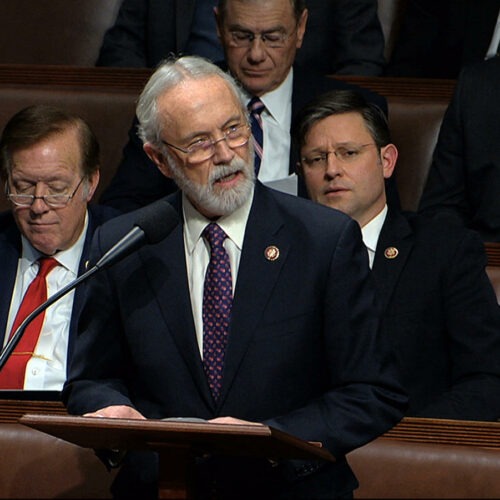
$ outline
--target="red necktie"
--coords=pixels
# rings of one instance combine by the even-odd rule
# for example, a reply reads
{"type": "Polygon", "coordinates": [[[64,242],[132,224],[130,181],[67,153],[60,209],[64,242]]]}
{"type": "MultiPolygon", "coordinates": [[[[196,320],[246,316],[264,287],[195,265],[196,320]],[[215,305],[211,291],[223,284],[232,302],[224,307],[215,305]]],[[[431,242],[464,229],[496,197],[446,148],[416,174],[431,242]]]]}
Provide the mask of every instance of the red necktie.
{"type": "Polygon", "coordinates": [[[211,255],[204,283],[203,304],[203,364],[214,399],[218,400],[222,384],[222,377],[232,304],[232,280],[229,257],[222,243],[228,237],[223,230],[216,223],[211,223],[205,228],[203,235],[211,245],[211,255]]]}
{"type": "MultiPolygon", "coordinates": [[[[29,324],[19,342],[4,366],[0,372],[0,389],[23,389],[24,385],[25,372],[27,363],[31,359],[41,331],[45,314],[43,311],[29,324]]],[[[50,271],[59,263],[53,258],[41,258],[39,261],[39,267],[38,274],[28,287],[16,316],[10,335],[12,336],[22,322],[27,316],[47,299],[47,289],[46,278],[50,271]]]]}

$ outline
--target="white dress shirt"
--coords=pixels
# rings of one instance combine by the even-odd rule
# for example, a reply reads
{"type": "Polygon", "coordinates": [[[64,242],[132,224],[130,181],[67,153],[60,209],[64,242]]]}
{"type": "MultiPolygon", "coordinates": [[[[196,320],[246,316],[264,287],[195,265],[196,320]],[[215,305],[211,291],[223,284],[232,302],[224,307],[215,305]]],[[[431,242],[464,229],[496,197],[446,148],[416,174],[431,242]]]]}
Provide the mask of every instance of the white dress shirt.
{"type": "Polygon", "coordinates": [[[488,59],[493,57],[499,55],[500,47],[500,9],[498,15],[496,25],[492,37],[485,59],[488,59]]]}
{"type": "Polygon", "coordinates": [[[385,221],[388,209],[386,204],[381,212],[376,216],[367,224],[362,228],[361,227],[363,241],[366,247],[368,252],[370,270],[372,268],[375,256],[376,249],[381,230],[385,221]]]}
{"type": "MultiPolygon", "coordinates": [[[[66,379],[67,358],[70,323],[74,296],[74,290],[57,301],[46,310],[43,326],[36,346],[34,354],[27,364],[24,385],[24,390],[51,390],[60,391],[66,379]]],[[[22,254],[18,264],[15,284],[10,307],[4,345],[7,343],[14,320],[25,293],[30,284],[37,275],[39,266],[38,259],[43,255],[32,247],[26,238],[22,235],[22,254]]],[[[84,229],[78,240],[70,249],[59,252],[53,256],[60,263],[47,275],[47,297],[51,296],[77,277],[88,224],[88,213],[85,219],[84,229]]]]}
{"type": "MultiPolygon", "coordinates": [[[[210,258],[210,245],[202,236],[202,232],[209,223],[214,222],[206,218],[197,211],[183,193],[184,241],[187,272],[192,310],[200,356],[203,356],[203,323],[202,316],[203,292],[205,277],[210,258]]],[[[244,205],[229,215],[220,218],[216,222],[224,231],[228,237],[224,242],[224,247],[229,256],[231,269],[233,293],[235,289],[246,226],[253,198],[253,193],[244,205]]]]}
{"type": "MultiPolygon", "coordinates": [[[[291,141],[290,132],[292,113],[293,67],[280,86],[260,97],[266,107],[261,114],[263,126],[263,156],[258,176],[259,180],[265,184],[287,192],[297,193],[297,183],[296,174],[289,176],[290,164],[290,151],[291,141]]],[[[251,96],[247,96],[250,102],[251,96]]]]}

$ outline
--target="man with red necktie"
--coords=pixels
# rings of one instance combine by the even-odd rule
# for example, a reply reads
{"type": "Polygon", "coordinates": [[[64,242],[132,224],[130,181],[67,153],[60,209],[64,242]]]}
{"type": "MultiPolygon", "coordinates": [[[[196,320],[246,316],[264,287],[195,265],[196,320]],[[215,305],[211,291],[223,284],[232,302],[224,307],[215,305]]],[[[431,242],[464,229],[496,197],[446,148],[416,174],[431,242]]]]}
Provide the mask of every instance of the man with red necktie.
{"type": "MultiPolygon", "coordinates": [[[[85,262],[91,237],[95,228],[117,212],[104,207],[88,206],[99,182],[99,148],[96,138],[86,123],[79,117],[46,105],[35,105],[22,110],[12,117],[5,127],[0,140],[1,173],[12,209],[0,215],[0,271],[2,278],[0,301],[0,345],[4,348],[27,315],[51,295],[77,277],[85,268],[85,262]]],[[[0,389],[9,390],[23,389],[60,391],[66,378],[68,358],[72,348],[72,335],[85,289],[77,289],[54,304],[29,324],[16,347],[0,371],[0,389]]]]}

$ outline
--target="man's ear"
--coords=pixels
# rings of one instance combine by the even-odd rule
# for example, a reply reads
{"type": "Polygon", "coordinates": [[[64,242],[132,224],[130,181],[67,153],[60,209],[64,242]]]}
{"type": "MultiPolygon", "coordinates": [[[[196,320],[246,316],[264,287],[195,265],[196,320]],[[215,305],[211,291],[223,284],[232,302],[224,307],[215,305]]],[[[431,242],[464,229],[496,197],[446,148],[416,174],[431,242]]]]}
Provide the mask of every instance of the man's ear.
{"type": "Polygon", "coordinates": [[[298,23],[297,30],[297,39],[296,48],[299,49],[302,45],[304,36],[306,32],[306,28],[308,16],[308,11],[306,7],[302,13],[298,23]]]}
{"type": "Polygon", "coordinates": [[[90,202],[96,190],[99,183],[100,177],[100,172],[98,168],[97,170],[92,173],[89,177],[87,183],[88,188],[87,191],[86,202],[90,202]]]}
{"type": "Polygon", "coordinates": [[[143,149],[147,156],[152,160],[163,175],[170,178],[172,177],[170,167],[167,160],[163,154],[149,142],[147,142],[143,145],[143,149]]]}
{"type": "Polygon", "coordinates": [[[381,153],[380,153],[383,169],[383,174],[386,179],[391,177],[394,171],[398,156],[398,150],[394,144],[389,144],[381,148],[381,153]]]}

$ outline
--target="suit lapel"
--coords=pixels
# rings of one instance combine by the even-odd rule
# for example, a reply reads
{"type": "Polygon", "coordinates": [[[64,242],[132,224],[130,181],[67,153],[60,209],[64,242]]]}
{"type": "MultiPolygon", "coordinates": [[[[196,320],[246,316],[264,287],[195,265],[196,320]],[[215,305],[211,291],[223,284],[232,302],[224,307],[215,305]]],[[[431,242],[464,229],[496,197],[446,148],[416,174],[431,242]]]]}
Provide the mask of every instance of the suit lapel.
{"type": "Polygon", "coordinates": [[[412,231],[406,219],[399,212],[394,212],[389,209],[387,216],[381,231],[377,245],[374,263],[372,270],[372,276],[374,277],[377,287],[377,296],[383,312],[385,312],[387,305],[390,301],[401,272],[412,249],[414,242],[412,231]]]}
{"type": "Polygon", "coordinates": [[[0,270],[1,282],[0,291],[1,295],[0,306],[0,346],[2,346],[5,337],[9,311],[10,307],[10,301],[14,288],[19,258],[21,254],[21,243],[20,236],[14,221],[12,219],[12,224],[5,230],[3,230],[0,239],[1,256],[0,261],[0,270]]]}
{"type": "Polygon", "coordinates": [[[221,399],[222,403],[232,384],[261,318],[287,257],[291,242],[289,237],[283,229],[284,222],[269,191],[259,183],[257,183],[252,207],[247,224],[235,292],[228,345],[226,355],[221,399]],[[272,256],[273,247],[279,250],[279,256],[274,261],[272,256]]]}
{"type": "Polygon", "coordinates": [[[185,257],[183,230],[183,221],[180,191],[168,199],[178,212],[181,221],[171,234],[158,244],[139,251],[148,280],[153,290],[153,295],[157,301],[163,320],[179,351],[189,369],[192,376],[203,397],[209,405],[214,405],[199,353],[191,305],[185,257]],[[169,265],[163,265],[166,261],[169,265]]]}

